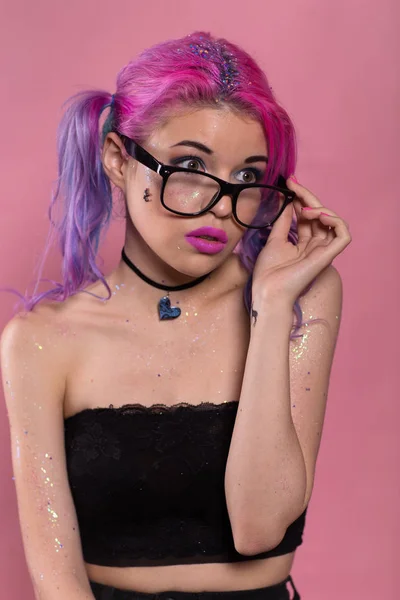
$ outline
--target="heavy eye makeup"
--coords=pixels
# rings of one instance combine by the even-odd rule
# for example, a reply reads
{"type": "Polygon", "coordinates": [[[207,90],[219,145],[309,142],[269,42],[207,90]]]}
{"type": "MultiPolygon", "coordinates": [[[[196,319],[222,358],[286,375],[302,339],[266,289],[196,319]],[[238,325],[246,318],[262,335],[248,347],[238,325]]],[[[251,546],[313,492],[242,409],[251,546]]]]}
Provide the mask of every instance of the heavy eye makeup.
{"type": "MultiPolygon", "coordinates": [[[[204,162],[201,158],[194,155],[180,157],[172,159],[169,163],[172,166],[178,166],[189,169],[207,172],[204,162]]],[[[261,182],[265,174],[265,170],[258,169],[254,167],[250,168],[248,167],[240,170],[235,173],[235,177],[243,173],[244,178],[238,182],[244,184],[247,183],[257,183],[261,182]]]]}

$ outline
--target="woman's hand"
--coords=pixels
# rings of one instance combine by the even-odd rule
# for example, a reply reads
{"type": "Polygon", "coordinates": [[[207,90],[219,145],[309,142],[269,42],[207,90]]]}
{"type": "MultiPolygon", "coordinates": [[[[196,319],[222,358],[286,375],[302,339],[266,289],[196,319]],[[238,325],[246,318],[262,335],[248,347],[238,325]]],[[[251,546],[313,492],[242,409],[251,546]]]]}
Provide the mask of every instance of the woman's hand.
{"type": "Polygon", "coordinates": [[[274,224],[266,244],[258,257],[254,268],[252,289],[253,297],[258,296],[268,300],[275,300],[292,306],[301,293],[323,269],[329,266],[335,257],[342,252],[351,241],[351,237],[347,223],[331,210],[323,206],[317,197],[306,188],[293,180],[289,178],[286,185],[296,193],[297,198],[287,206],[282,214],[274,224]],[[298,242],[295,246],[287,240],[293,216],[294,209],[298,222],[298,242]]]}

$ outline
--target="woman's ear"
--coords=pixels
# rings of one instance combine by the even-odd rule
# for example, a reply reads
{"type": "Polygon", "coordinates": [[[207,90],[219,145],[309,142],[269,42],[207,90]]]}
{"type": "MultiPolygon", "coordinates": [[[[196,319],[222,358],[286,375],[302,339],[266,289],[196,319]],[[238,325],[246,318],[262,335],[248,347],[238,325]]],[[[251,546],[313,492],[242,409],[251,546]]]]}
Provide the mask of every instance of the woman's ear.
{"type": "Polygon", "coordinates": [[[117,134],[113,132],[107,134],[106,138],[105,138],[102,150],[102,161],[105,172],[114,185],[120,188],[125,194],[125,187],[126,183],[125,178],[125,171],[127,164],[127,160],[125,157],[126,153],[121,140],[117,134]]]}

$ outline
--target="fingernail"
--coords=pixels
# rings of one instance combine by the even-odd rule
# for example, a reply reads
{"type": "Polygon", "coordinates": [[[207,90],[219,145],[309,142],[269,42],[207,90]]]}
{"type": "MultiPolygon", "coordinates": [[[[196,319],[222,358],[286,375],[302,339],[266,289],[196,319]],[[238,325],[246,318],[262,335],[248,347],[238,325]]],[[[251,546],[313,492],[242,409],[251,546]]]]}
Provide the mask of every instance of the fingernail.
{"type": "Polygon", "coordinates": [[[301,210],[313,210],[313,207],[301,207],[301,210]]]}
{"type": "Polygon", "coordinates": [[[295,183],[299,183],[297,179],[293,173],[292,175],[290,175],[288,179],[290,179],[294,181],[295,183]]]}
{"type": "Polygon", "coordinates": [[[321,212],[320,214],[327,216],[333,216],[328,214],[328,213],[321,212]]]}

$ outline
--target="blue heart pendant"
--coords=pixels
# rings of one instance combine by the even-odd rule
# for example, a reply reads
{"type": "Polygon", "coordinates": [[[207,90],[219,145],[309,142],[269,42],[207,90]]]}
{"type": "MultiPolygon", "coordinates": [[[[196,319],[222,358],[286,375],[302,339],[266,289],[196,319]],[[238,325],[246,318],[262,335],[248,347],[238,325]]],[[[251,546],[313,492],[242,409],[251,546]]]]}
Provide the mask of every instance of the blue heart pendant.
{"type": "Polygon", "coordinates": [[[170,299],[166,295],[160,299],[158,304],[159,316],[160,320],[168,320],[175,319],[181,315],[181,309],[177,307],[171,307],[170,299]]]}

